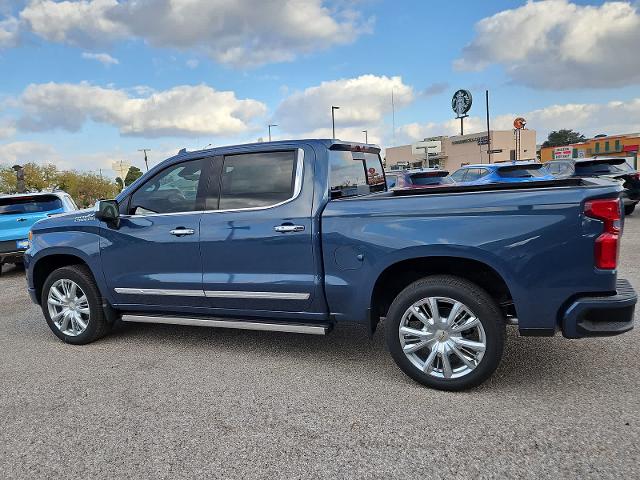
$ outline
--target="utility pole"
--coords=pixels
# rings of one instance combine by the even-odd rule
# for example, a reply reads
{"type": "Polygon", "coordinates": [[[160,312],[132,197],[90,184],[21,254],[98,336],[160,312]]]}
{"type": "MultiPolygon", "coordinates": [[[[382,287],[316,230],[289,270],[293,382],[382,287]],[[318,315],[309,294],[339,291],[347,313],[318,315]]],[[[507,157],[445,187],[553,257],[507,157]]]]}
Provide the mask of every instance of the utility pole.
{"type": "Polygon", "coordinates": [[[340,109],[340,107],[338,106],[333,106],[331,107],[332,123],[333,137],[331,138],[335,139],[336,138],[335,131],[335,113],[334,115],[335,110],[340,109]]]}
{"type": "Polygon", "coordinates": [[[490,127],[489,104],[489,91],[487,90],[485,91],[486,105],[486,119],[487,135],[488,141],[487,145],[488,157],[488,164],[492,163],[491,160],[491,153],[492,155],[491,146],[491,138],[490,127]]]}
{"type": "Polygon", "coordinates": [[[269,124],[268,127],[268,134],[269,142],[273,141],[272,140],[271,129],[272,127],[276,127],[279,125],[277,124],[269,124]]]}
{"type": "Polygon", "coordinates": [[[137,150],[143,152],[144,152],[144,159],[147,172],[149,170],[148,165],[148,161],[147,152],[151,151],[151,149],[147,149],[146,148],[142,149],[137,150]]]}
{"type": "Polygon", "coordinates": [[[368,129],[367,131],[366,129],[362,131],[365,135],[365,144],[368,144],[368,129]]]}

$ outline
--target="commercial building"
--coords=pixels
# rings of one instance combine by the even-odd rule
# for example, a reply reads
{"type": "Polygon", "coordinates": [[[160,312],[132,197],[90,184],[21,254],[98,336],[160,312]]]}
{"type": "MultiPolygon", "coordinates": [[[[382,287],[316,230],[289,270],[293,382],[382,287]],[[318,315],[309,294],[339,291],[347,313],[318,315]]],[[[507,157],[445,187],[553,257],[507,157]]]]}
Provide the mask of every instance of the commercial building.
{"type": "Polygon", "coordinates": [[[463,165],[472,164],[504,162],[516,160],[536,159],[536,131],[524,129],[519,131],[519,143],[514,130],[494,130],[464,135],[431,137],[413,144],[387,148],[385,156],[386,168],[392,170],[407,168],[439,168],[453,171],[463,165]]]}
{"type": "Polygon", "coordinates": [[[560,147],[544,147],[540,149],[540,158],[542,162],[554,160],[577,158],[587,158],[601,156],[612,157],[612,156],[628,158],[630,164],[637,168],[638,164],[637,160],[640,143],[640,133],[634,133],[609,136],[598,136],[584,142],[569,145],[560,147]]]}

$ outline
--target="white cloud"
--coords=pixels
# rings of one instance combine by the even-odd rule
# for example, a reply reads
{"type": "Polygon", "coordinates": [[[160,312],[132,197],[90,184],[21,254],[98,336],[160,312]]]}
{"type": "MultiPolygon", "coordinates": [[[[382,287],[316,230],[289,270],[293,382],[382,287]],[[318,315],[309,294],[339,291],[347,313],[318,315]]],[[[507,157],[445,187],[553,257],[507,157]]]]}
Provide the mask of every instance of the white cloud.
{"type": "MultiPolygon", "coordinates": [[[[308,132],[312,134],[327,131],[331,132],[331,106],[341,107],[335,113],[336,128],[344,132],[346,128],[358,129],[379,126],[384,116],[392,112],[391,93],[393,89],[396,109],[404,107],[413,101],[414,95],[412,87],[403,83],[401,77],[393,77],[369,75],[363,75],[355,78],[323,82],[319,85],[295,92],[283,100],[275,112],[274,121],[280,125],[283,131],[294,133],[308,132]]],[[[363,134],[360,132],[356,138],[360,138],[363,134]]],[[[341,134],[341,138],[347,138],[341,134]]]]}
{"type": "Polygon", "coordinates": [[[106,66],[115,65],[119,64],[119,60],[106,53],[100,53],[82,52],[82,58],[91,60],[95,60],[101,63],[106,66]]]}
{"type": "Polygon", "coordinates": [[[82,46],[102,44],[127,36],[127,28],[119,22],[111,18],[111,12],[119,6],[118,0],[89,0],[73,1],[33,0],[20,12],[20,17],[29,27],[31,31],[49,41],[65,43],[82,46]]]}
{"type": "Polygon", "coordinates": [[[5,144],[0,144],[0,158],[4,164],[14,165],[17,164],[22,164],[30,162],[37,163],[54,163],[59,164],[61,159],[55,150],[51,145],[28,141],[19,141],[5,144]]]}
{"type": "MultiPolygon", "coordinates": [[[[501,114],[491,119],[491,129],[508,130],[513,128],[513,120],[519,116],[524,116],[527,120],[527,128],[536,130],[538,142],[544,141],[550,131],[566,128],[581,132],[588,137],[603,133],[611,135],[626,133],[640,132],[640,97],[626,101],[613,101],[606,103],[573,104],[553,105],[527,112],[501,114]]],[[[399,143],[420,140],[426,137],[441,135],[459,135],[459,120],[452,119],[444,122],[435,122],[422,124],[416,123],[407,124],[398,128],[399,143]]],[[[479,117],[467,117],[465,121],[465,132],[471,133],[486,131],[485,120],[479,117]]]]}
{"type": "Polygon", "coordinates": [[[114,126],[123,134],[149,137],[170,136],[228,135],[244,134],[252,128],[251,122],[265,114],[266,106],[261,102],[251,99],[237,99],[233,91],[217,91],[207,85],[177,86],[165,91],[152,92],[145,96],[131,96],[128,91],[96,86],[87,83],[73,84],[52,83],[32,84],[26,88],[19,100],[23,115],[18,124],[22,129],[36,131],[59,129],[77,131],[89,120],[114,126]]]}
{"type": "Polygon", "coordinates": [[[565,89],[585,87],[613,87],[640,83],[640,63],[634,55],[640,42],[640,15],[636,4],[628,2],[606,2],[598,6],[578,5],[565,0],[528,1],[524,6],[503,11],[483,19],[476,24],[476,37],[463,49],[462,57],[454,63],[457,68],[463,70],[481,70],[493,63],[501,64],[514,82],[538,88],[555,89],[565,89]]]}
{"type": "Polygon", "coordinates": [[[19,21],[14,17],[8,17],[4,19],[0,19],[0,48],[7,48],[16,46],[18,41],[19,33],[19,21]]]}
{"type": "Polygon", "coordinates": [[[128,38],[140,38],[155,46],[185,50],[192,49],[201,51],[221,63],[239,66],[248,66],[291,60],[298,55],[351,42],[361,34],[371,31],[372,19],[364,20],[351,6],[328,8],[323,0],[273,0],[266,2],[251,0],[161,0],[157,1],[111,0],[70,0],[59,2],[51,0],[34,0],[19,14],[33,32],[46,40],[84,46],[90,44],[99,45],[128,38]]]}
{"type": "Polygon", "coordinates": [[[193,58],[186,60],[186,66],[191,69],[194,69],[198,67],[199,65],[199,60],[194,58],[193,58]]]}

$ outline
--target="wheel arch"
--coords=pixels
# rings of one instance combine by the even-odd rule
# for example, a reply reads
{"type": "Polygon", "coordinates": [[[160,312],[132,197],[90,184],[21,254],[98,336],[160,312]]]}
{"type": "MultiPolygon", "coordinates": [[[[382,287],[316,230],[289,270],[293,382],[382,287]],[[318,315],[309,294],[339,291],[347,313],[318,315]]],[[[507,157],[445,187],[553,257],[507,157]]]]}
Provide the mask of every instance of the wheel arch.
{"type": "Polygon", "coordinates": [[[39,259],[33,264],[32,269],[33,286],[35,291],[36,299],[40,305],[42,302],[42,289],[46,280],[52,272],[62,267],[76,265],[80,265],[85,266],[90,272],[91,270],[88,264],[84,259],[77,255],[66,253],[59,253],[44,256],[39,259]]]}
{"type": "Polygon", "coordinates": [[[423,256],[403,259],[389,265],[378,275],[371,292],[370,305],[370,332],[374,332],[381,317],[385,316],[391,304],[395,298],[402,290],[415,281],[426,276],[440,274],[454,275],[469,280],[484,289],[501,307],[504,314],[516,316],[512,293],[503,274],[487,262],[477,259],[459,256],[439,256],[423,256]]]}

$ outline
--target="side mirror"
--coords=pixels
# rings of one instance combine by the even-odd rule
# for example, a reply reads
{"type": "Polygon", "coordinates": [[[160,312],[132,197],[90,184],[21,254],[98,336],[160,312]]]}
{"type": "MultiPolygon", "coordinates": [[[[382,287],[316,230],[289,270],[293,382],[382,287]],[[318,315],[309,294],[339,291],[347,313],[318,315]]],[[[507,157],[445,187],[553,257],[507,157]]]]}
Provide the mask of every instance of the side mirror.
{"type": "Polygon", "coordinates": [[[95,217],[99,220],[118,227],[119,225],[119,206],[117,200],[100,200],[96,202],[95,209],[95,217]]]}

